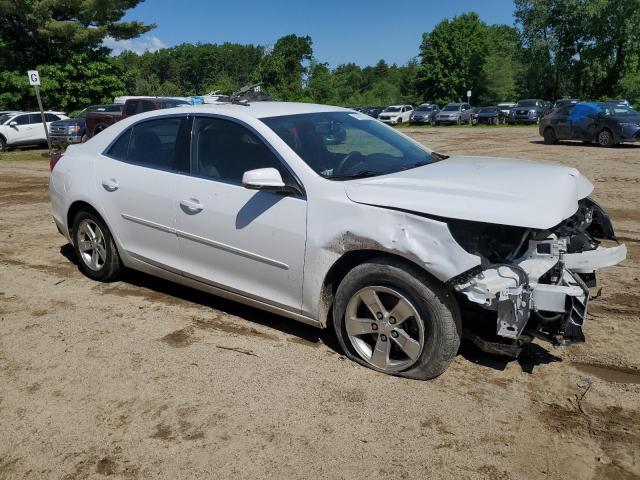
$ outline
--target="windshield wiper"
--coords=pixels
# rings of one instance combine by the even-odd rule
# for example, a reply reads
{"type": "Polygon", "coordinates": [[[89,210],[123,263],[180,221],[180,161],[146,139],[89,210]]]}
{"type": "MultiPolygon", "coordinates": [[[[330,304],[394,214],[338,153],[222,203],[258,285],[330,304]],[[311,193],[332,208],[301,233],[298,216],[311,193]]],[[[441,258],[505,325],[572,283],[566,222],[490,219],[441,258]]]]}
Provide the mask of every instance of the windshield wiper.
{"type": "Polygon", "coordinates": [[[332,175],[325,177],[332,180],[355,179],[360,178],[365,178],[384,174],[384,172],[375,171],[367,170],[362,170],[352,174],[336,176],[332,175]]]}

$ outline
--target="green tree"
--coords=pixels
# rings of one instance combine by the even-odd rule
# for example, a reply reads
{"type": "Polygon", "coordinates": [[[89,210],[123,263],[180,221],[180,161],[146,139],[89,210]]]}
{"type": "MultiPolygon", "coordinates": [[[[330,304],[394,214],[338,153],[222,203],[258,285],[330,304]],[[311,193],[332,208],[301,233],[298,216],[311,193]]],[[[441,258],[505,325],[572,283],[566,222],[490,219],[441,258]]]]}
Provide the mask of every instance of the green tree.
{"type": "Polygon", "coordinates": [[[521,88],[524,92],[533,93],[549,98],[568,96],[597,99],[625,92],[639,68],[640,48],[640,0],[515,0],[515,16],[524,50],[523,57],[526,68],[522,75],[521,88]]]}
{"type": "Polygon", "coordinates": [[[0,70],[11,71],[25,71],[38,65],[63,65],[71,54],[84,54],[91,60],[103,59],[109,51],[101,45],[107,35],[117,40],[134,38],[152,29],[156,25],[146,25],[140,22],[126,22],[120,21],[127,10],[136,6],[142,0],[0,0],[0,70]]]}
{"type": "Polygon", "coordinates": [[[257,74],[257,78],[264,83],[267,90],[282,100],[297,100],[303,95],[303,83],[308,72],[307,62],[312,59],[312,41],[309,36],[301,37],[292,34],[278,39],[271,52],[265,55],[260,63],[257,74]]]}
{"type": "Polygon", "coordinates": [[[420,49],[421,65],[417,76],[423,99],[443,103],[458,100],[466,99],[466,91],[470,89],[475,91],[482,74],[484,60],[487,53],[487,46],[485,38],[488,29],[476,13],[468,13],[440,22],[430,33],[424,33],[420,49]]]}

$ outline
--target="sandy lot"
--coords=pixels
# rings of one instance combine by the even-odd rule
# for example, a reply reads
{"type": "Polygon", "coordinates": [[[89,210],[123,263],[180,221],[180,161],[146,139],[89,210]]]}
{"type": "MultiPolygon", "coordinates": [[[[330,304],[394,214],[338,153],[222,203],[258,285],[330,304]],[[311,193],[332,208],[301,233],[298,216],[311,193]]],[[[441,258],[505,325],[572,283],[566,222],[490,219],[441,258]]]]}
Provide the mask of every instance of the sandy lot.
{"type": "Polygon", "coordinates": [[[78,273],[69,249],[51,221],[47,195],[48,165],[45,160],[8,160],[0,156],[0,478],[68,479],[93,478],[291,478],[618,479],[640,478],[640,216],[640,145],[606,149],[578,144],[542,145],[535,128],[517,128],[419,128],[403,130],[440,152],[552,160],[580,168],[595,184],[595,197],[611,212],[617,232],[630,249],[626,262],[601,274],[602,296],[593,302],[585,330],[588,343],[557,350],[545,344],[533,345],[518,362],[485,355],[465,345],[446,374],[431,382],[419,382],[380,375],[346,360],[337,349],[333,334],[135,273],[124,281],[107,285],[93,282],[78,273]]]}

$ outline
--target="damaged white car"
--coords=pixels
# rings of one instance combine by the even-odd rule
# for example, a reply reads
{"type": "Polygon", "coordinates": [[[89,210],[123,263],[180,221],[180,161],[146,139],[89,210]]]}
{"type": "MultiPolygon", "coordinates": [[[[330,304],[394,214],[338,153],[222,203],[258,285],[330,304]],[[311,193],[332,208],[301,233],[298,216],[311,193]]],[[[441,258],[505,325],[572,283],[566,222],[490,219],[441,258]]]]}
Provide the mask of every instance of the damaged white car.
{"type": "Polygon", "coordinates": [[[112,281],[126,266],[320,327],[333,326],[344,352],[356,362],[384,373],[424,379],[440,375],[456,355],[463,333],[486,350],[516,355],[525,343],[538,336],[559,345],[584,340],[582,326],[596,270],[622,262],[626,255],[625,246],[616,242],[611,222],[602,208],[588,197],[594,187],[575,169],[557,165],[495,158],[449,157],[434,152],[401,133],[365,115],[338,107],[276,102],[240,102],[156,111],[125,119],[89,141],[71,148],[52,168],[50,191],[54,219],[61,233],[73,244],[81,271],[94,280],[112,281]],[[614,246],[606,248],[600,242],[609,239],[614,246]]]}

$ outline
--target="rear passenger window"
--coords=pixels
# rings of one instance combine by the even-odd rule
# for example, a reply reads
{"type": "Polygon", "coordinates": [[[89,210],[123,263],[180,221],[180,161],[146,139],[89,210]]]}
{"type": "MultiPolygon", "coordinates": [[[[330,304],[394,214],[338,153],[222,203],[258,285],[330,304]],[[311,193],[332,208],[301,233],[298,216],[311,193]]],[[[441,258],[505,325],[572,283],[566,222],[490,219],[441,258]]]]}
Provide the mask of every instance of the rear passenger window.
{"type": "Polygon", "coordinates": [[[143,101],[142,104],[142,112],[146,112],[154,110],[154,103],[150,101],[143,101]]]}
{"type": "Polygon", "coordinates": [[[146,121],[135,125],[122,134],[112,146],[107,153],[110,157],[147,167],[180,172],[188,172],[189,168],[188,146],[185,134],[186,122],[186,117],[175,117],[146,121]]]}
{"type": "Polygon", "coordinates": [[[249,130],[240,124],[225,120],[211,118],[195,117],[193,125],[191,151],[192,173],[199,176],[232,183],[241,184],[244,172],[255,169],[271,167],[279,170],[285,181],[290,178],[289,172],[284,168],[279,160],[263,142],[249,130]]]}

